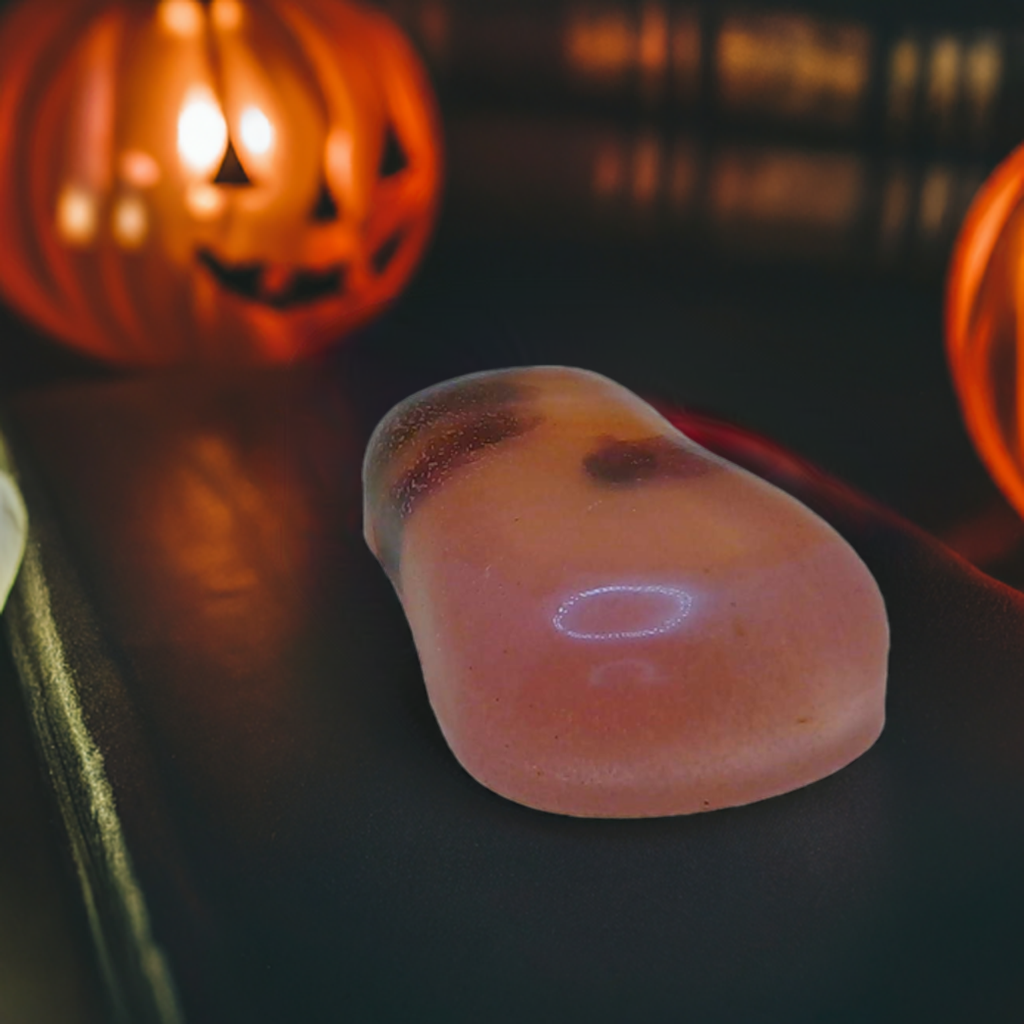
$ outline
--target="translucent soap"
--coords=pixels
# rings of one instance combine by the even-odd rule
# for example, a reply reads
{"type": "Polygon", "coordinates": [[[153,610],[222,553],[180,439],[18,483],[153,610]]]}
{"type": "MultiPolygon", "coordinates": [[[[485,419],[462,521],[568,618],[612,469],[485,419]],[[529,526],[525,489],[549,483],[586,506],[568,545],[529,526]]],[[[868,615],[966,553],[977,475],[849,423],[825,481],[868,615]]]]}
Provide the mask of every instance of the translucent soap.
{"type": "Polygon", "coordinates": [[[470,375],[417,393],[392,409],[372,434],[364,462],[365,539],[394,584],[411,627],[431,704],[452,753],[473,778],[503,796],[533,808],[576,816],[633,817],[682,814],[744,804],[805,786],[842,768],[870,748],[883,728],[889,636],[884,603],[873,577],[851,547],[823,520],[779,489],[697,446],[628,389],[590,371],[540,366],[470,375]]]}

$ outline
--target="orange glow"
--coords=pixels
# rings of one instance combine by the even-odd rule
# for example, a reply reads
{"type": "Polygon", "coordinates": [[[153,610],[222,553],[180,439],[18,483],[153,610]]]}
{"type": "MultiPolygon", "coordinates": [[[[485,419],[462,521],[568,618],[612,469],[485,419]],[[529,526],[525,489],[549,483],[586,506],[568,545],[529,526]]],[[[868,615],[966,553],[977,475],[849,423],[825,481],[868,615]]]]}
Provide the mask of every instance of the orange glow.
{"type": "Polygon", "coordinates": [[[887,117],[891,129],[898,133],[904,131],[912,118],[921,63],[919,44],[912,39],[900,39],[893,47],[889,57],[888,80],[887,117]]]}
{"type": "Polygon", "coordinates": [[[716,48],[721,100],[725,108],[738,112],[758,111],[777,117],[812,117],[821,123],[843,126],[854,123],[861,108],[870,77],[871,42],[869,33],[861,25],[819,22],[803,15],[747,13],[726,16],[719,34],[716,48]]]}
{"type": "Polygon", "coordinates": [[[960,91],[963,61],[963,48],[959,41],[951,36],[944,36],[935,41],[930,55],[926,101],[929,114],[941,131],[948,130],[955,104],[960,91]]]}
{"type": "Polygon", "coordinates": [[[121,176],[128,183],[139,188],[147,188],[155,186],[160,181],[161,175],[160,166],[150,154],[139,150],[128,150],[121,154],[119,166],[121,176]]]}
{"type": "Polygon", "coordinates": [[[243,5],[237,0],[215,0],[211,12],[214,25],[220,30],[231,31],[238,29],[241,25],[243,17],[243,5]]]}
{"type": "Polygon", "coordinates": [[[242,141],[248,151],[256,155],[263,155],[269,152],[273,145],[275,134],[273,126],[265,114],[257,106],[249,106],[242,112],[240,123],[240,132],[242,141]]]}
{"type": "Polygon", "coordinates": [[[199,175],[208,174],[215,170],[223,158],[227,148],[228,139],[227,126],[217,100],[207,87],[195,87],[188,95],[179,115],[177,131],[177,142],[178,152],[183,164],[191,171],[199,175]]]}
{"type": "Polygon", "coordinates": [[[848,229],[855,219],[864,190],[863,170],[860,164],[845,154],[816,153],[778,148],[758,150],[736,147],[723,150],[718,158],[710,198],[713,208],[722,222],[752,220],[763,223],[816,226],[839,232],[848,229]]]}
{"type": "Polygon", "coordinates": [[[571,12],[564,43],[566,63],[572,74],[581,84],[603,86],[615,83],[632,67],[638,47],[627,13],[614,10],[596,12],[580,6],[571,12]]]}
{"type": "Polygon", "coordinates": [[[337,187],[344,189],[352,188],[354,177],[352,135],[345,129],[335,129],[328,138],[326,150],[326,162],[328,179],[337,187]]]}
{"type": "Polygon", "coordinates": [[[965,85],[965,98],[970,108],[972,124],[983,126],[990,120],[992,108],[1003,74],[1003,54],[999,43],[991,37],[982,37],[967,50],[964,69],[965,85]]]}
{"type": "Polygon", "coordinates": [[[645,135],[639,141],[634,152],[633,185],[633,197],[638,206],[649,206],[658,194],[662,160],[660,144],[654,135],[645,135]]]}
{"type": "Polygon", "coordinates": [[[81,246],[89,244],[94,238],[97,227],[97,214],[95,197],[89,192],[77,186],[67,186],[61,193],[58,201],[56,218],[58,231],[65,241],[72,246],[81,246]]]}
{"type": "Polygon", "coordinates": [[[140,364],[289,361],[335,342],[379,313],[400,293],[422,257],[434,224],[442,176],[438,118],[426,75],[408,42],[382,13],[353,0],[268,0],[247,4],[232,0],[164,0],[139,6],[116,0],[17,0],[0,19],[0,278],[3,298],[58,339],[103,359],[140,364]],[[88,245],[103,255],[101,275],[64,253],[88,245]],[[132,255],[145,245],[145,261],[132,255]]]}
{"type": "Polygon", "coordinates": [[[196,183],[189,187],[186,193],[185,202],[190,213],[199,220],[207,220],[217,216],[222,212],[226,204],[226,198],[223,192],[208,183],[196,183]]]}
{"type": "Polygon", "coordinates": [[[947,356],[967,429],[979,454],[993,478],[1014,507],[1024,517],[1024,302],[1024,147],[1019,148],[999,166],[977,195],[961,230],[953,256],[947,287],[946,322],[947,356]]]}
{"type": "Polygon", "coordinates": [[[600,148],[594,161],[593,190],[596,197],[600,200],[612,199],[618,194],[625,176],[624,166],[625,160],[623,144],[618,140],[608,139],[600,148]]]}
{"type": "Polygon", "coordinates": [[[131,195],[120,198],[114,207],[112,221],[112,232],[115,238],[124,248],[133,249],[139,247],[144,241],[148,231],[148,217],[146,208],[140,197],[131,195]]]}
{"type": "Polygon", "coordinates": [[[160,26],[169,34],[180,37],[187,38],[197,35],[202,30],[202,11],[200,5],[193,0],[161,0],[157,10],[160,26]]]}

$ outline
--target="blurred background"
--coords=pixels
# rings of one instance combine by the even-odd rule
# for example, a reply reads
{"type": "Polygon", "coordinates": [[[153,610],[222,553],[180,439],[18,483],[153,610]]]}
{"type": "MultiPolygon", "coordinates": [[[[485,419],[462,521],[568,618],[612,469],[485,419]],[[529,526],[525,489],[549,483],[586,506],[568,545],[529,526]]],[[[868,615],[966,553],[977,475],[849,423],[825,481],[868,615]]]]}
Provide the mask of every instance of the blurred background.
{"type": "MultiPolygon", "coordinates": [[[[447,177],[436,235],[410,287],[384,316],[345,342],[382,364],[431,361],[454,374],[493,365],[540,362],[588,366],[640,392],[735,422],[780,443],[901,514],[983,569],[1014,585],[1024,579],[1024,529],[981,467],[964,430],[944,361],[943,290],[950,249],[973,196],[993,167],[1024,139],[1024,31],[993,2],[815,0],[802,5],[624,0],[382,0],[379,5],[408,33],[430,72],[440,103],[447,177]]],[[[87,1024],[104,1018],[82,904],[54,809],[39,769],[7,650],[0,652],[0,1019],[7,1024],[87,1024]]],[[[0,323],[0,402],[56,381],[121,374],[63,349],[8,310],[0,323]]]]}

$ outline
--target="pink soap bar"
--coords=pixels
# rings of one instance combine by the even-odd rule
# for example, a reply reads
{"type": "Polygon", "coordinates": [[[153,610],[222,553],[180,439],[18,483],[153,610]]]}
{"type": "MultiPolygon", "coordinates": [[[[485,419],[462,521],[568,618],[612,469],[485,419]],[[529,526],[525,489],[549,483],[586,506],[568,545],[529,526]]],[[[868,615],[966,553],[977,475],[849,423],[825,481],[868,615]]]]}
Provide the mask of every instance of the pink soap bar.
{"type": "Polygon", "coordinates": [[[420,392],[396,406],[378,426],[368,446],[364,468],[365,536],[396,588],[412,629],[432,707],[453,754],[472,777],[495,792],[527,806],[567,815],[615,817],[674,815],[744,804],[804,786],[840,769],[868,749],[882,731],[889,637],[884,603],[872,575],[848,544],[824,521],[787,494],[694,444],[647,404],[616,383],[589,371],[555,366],[472,374],[420,392]]]}

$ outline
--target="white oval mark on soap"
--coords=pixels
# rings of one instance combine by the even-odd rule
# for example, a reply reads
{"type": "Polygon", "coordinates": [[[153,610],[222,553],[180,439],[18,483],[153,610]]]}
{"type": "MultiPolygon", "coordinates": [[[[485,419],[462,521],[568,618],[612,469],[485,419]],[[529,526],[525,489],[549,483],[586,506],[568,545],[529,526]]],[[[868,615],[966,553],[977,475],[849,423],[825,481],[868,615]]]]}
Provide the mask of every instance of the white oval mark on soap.
{"type": "Polygon", "coordinates": [[[616,641],[651,638],[671,632],[681,624],[691,610],[693,599],[689,592],[674,586],[653,584],[639,585],[618,584],[599,587],[577,593],[563,601],[553,618],[552,622],[557,631],[573,639],[593,641],[616,641]],[[655,616],[649,624],[638,621],[623,623],[630,628],[616,628],[616,623],[601,623],[601,619],[615,618],[637,620],[637,613],[650,608],[652,597],[669,599],[670,605],[663,609],[654,608],[655,616]],[[587,619],[599,620],[589,625],[587,619]]]}

